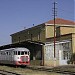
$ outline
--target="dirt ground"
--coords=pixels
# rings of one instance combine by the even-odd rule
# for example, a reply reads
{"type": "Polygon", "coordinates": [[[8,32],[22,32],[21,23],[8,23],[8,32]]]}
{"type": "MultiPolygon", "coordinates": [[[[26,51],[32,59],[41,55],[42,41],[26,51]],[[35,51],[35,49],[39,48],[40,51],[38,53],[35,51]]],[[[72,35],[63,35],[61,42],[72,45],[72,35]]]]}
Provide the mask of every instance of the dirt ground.
{"type": "Polygon", "coordinates": [[[3,70],[13,72],[23,75],[63,75],[61,74],[55,73],[43,71],[32,70],[30,69],[18,67],[18,68],[8,66],[4,66],[0,65],[0,70],[3,70]]]}

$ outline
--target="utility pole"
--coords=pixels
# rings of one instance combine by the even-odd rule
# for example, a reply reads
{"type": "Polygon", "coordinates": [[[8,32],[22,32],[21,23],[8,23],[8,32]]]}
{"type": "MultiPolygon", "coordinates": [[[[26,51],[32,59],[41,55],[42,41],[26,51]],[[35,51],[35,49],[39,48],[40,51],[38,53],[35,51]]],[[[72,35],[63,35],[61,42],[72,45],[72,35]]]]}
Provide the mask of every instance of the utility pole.
{"type": "Polygon", "coordinates": [[[56,47],[55,48],[56,36],[56,28],[55,23],[56,25],[55,19],[57,15],[56,15],[57,13],[56,8],[56,4],[58,4],[54,1],[53,5],[54,5],[53,9],[53,13],[54,21],[54,58],[56,59],[55,51],[56,47]]]}

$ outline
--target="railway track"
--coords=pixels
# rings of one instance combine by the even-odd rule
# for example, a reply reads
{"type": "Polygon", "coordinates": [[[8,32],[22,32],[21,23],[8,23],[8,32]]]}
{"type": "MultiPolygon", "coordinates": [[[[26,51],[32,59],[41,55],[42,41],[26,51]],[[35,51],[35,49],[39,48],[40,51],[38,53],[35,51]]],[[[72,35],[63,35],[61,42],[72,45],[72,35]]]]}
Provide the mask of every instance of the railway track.
{"type": "Polygon", "coordinates": [[[0,75],[21,75],[13,72],[11,72],[3,70],[0,70],[0,75]]]}
{"type": "MultiPolygon", "coordinates": [[[[57,73],[61,75],[75,75],[75,69],[74,69],[75,67],[69,67],[70,68],[74,70],[74,71],[68,70],[68,67],[57,67],[54,68],[50,67],[36,66],[22,67],[17,67],[17,68],[5,66],[3,68],[3,65],[0,69],[0,75],[26,75],[27,73],[27,75],[31,73],[35,73],[36,75],[36,72],[43,73],[45,72],[49,74],[49,73],[57,73]],[[66,69],[65,70],[65,68],[66,68],[66,69]]],[[[40,75],[41,75],[41,74],[40,73],[40,75]]],[[[54,74],[54,75],[55,75],[56,74],[54,74]]]]}
{"type": "Polygon", "coordinates": [[[73,72],[66,70],[68,71],[59,69],[50,68],[38,67],[28,67],[29,69],[42,71],[53,72],[62,74],[66,74],[67,75],[67,74],[71,75],[75,75],[75,72],[73,72]]]}

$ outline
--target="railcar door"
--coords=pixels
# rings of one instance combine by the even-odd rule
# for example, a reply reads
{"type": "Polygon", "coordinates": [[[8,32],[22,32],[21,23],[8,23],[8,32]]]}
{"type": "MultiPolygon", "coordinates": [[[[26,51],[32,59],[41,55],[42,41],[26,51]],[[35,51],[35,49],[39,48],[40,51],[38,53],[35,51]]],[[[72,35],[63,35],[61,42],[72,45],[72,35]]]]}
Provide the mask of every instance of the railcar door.
{"type": "Polygon", "coordinates": [[[10,64],[13,64],[13,51],[12,49],[9,53],[9,56],[10,64]]]}

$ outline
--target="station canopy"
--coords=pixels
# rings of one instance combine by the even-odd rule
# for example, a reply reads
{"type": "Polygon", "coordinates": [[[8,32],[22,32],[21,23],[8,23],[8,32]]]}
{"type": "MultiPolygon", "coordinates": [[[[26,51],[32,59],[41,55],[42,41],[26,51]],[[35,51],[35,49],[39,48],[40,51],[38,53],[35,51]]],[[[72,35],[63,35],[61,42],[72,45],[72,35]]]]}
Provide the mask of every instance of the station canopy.
{"type": "Polygon", "coordinates": [[[11,44],[7,44],[7,45],[0,46],[0,50],[5,49],[18,47],[25,47],[26,48],[30,45],[44,45],[44,43],[35,41],[24,41],[22,42],[15,43],[11,44]]]}

